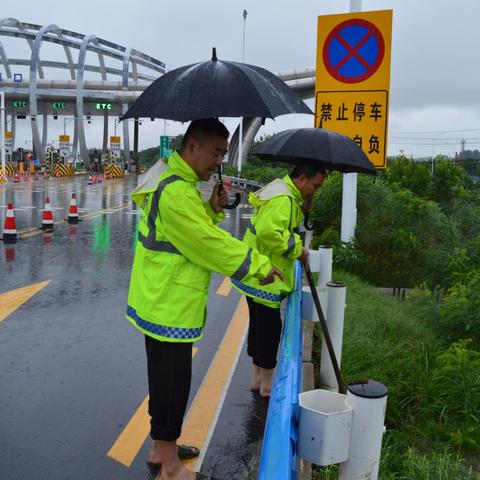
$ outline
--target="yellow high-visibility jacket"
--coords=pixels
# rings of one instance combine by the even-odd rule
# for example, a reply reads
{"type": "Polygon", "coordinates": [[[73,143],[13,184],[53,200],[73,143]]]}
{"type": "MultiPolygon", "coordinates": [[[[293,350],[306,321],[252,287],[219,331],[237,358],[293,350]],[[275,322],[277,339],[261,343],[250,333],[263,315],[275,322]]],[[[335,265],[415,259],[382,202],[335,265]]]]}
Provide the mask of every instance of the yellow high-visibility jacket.
{"type": "Polygon", "coordinates": [[[196,184],[200,180],[194,171],[182,158],[177,151],[168,159],[168,167],[160,176],[157,183],[153,186],[137,189],[132,195],[132,199],[142,210],[129,291],[126,318],[145,334],[159,340],[173,342],[195,342],[201,338],[204,325],[211,270],[245,282],[253,277],[264,278],[272,268],[269,259],[233,237],[216,225],[223,219],[224,214],[215,214],[208,201],[204,202],[196,184]]]}
{"type": "Polygon", "coordinates": [[[300,235],[294,232],[300,224],[304,217],[301,207],[303,200],[302,196],[290,177],[287,175],[281,179],[276,179],[249,196],[249,203],[255,208],[255,212],[251,220],[251,224],[247,230],[243,240],[246,246],[252,248],[269,257],[273,265],[283,273],[285,281],[275,278],[275,282],[261,287],[257,279],[253,278],[241,280],[232,279],[233,286],[242,293],[251,297],[257,302],[273,308],[279,308],[282,299],[294,289],[294,260],[300,257],[302,250],[302,241],[300,235]]]}

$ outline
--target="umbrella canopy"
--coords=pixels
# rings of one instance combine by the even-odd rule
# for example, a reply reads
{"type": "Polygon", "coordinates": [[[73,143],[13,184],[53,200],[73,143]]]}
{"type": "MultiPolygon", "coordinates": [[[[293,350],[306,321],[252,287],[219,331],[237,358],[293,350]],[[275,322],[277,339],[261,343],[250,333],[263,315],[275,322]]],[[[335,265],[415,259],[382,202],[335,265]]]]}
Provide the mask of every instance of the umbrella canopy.
{"type": "Polygon", "coordinates": [[[184,122],[202,118],[221,117],[253,117],[274,118],[281,115],[293,113],[313,113],[294,91],[275,75],[263,68],[241,63],[217,60],[215,47],[211,61],[204,62],[181,67],[167,73],[156,80],[145,90],[121,119],[146,117],[168,119],[184,122]]]}
{"type": "Polygon", "coordinates": [[[335,170],[347,173],[354,172],[371,174],[375,175],[376,171],[374,166],[359,146],[350,138],[342,134],[330,130],[315,128],[301,128],[282,131],[270,137],[257,147],[253,153],[266,160],[297,164],[308,160],[320,163],[322,167],[328,170],[335,170]]]}

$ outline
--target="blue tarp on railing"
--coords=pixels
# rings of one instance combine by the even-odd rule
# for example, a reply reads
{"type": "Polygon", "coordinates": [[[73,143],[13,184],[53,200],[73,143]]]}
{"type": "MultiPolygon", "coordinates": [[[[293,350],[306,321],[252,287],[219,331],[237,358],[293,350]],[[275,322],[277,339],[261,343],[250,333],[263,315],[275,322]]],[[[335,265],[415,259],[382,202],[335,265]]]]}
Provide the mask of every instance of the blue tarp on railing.
{"type": "Polygon", "coordinates": [[[298,396],[301,387],[302,353],[301,311],[302,273],[301,262],[295,261],[295,290],[288,296],[287,310],[284,322],[278,363],[270,399],[258,476],[258,480],[282,480],[297,479],[297,457],[296,450],[298,434],[298,396]]]}

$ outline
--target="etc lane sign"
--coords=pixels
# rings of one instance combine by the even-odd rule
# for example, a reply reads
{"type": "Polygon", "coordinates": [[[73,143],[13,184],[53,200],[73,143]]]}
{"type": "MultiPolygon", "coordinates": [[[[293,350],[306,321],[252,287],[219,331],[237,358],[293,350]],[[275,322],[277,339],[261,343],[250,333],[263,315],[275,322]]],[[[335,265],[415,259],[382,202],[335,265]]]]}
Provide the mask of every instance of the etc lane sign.
{"type": "Polygon", "coordinates": [[[386,168],[389,82],[390,78],[390,57],[392,10],[361,12],[339,15],[318,16],[317,62],[315,96],[315,126],[340,132],[352,138],[367,155],[376,168],[386,168]]]}

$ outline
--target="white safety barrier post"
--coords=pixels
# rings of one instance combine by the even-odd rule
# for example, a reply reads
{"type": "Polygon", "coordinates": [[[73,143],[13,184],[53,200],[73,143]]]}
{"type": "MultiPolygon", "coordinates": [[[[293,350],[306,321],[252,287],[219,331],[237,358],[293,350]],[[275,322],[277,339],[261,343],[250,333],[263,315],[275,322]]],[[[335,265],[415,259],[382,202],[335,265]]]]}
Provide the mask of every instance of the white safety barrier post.
{"type": "Polygon", "coordinates": [[[1,132],[0,136],[1,162],[2,173],[6,176],[6,172],[5,149],[5,93],[0,91],[0,126],[1,132]]]}
{"type": "Polygon", "coordinates": [[[346,402],[353,408],[353,413],[348,460],[340,464],[339,475],[339,480],[378,480],[382,440],[385,429],[384,423],[387,400],[387,388],[382,384],[371,379],[363,383],[355,383],[348,386],[346,402]]]}
{"type": "MultiPolygon", "coordinates": [[[[326,322],[338,365],[340,368],[341,364],[343,338],[344,318],[346,294],[346,286],[340,283],[330,282],[327,285],[327,299],[328,297],[326,316],[326,322]]],[[[320,379],[322,383],[328,389],[338,391],[338,384],[333,366],[330,357],[325,339],[323,337],[322,342],[320,369],[320,379]]]]}
{"type": "Polygon", "coordinates": [[[319,246],[320,264],[318,282],[318,290],[319,298],[325,317],[327,314],[328,300],[327,283],[332,280],[333,249],[325,246],[319,246]]]}

